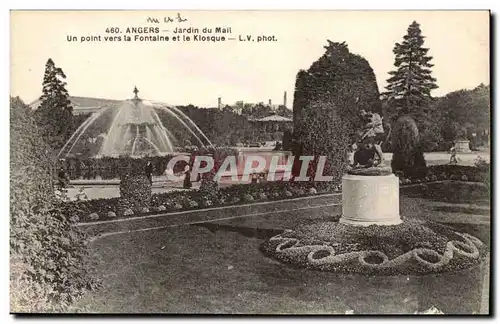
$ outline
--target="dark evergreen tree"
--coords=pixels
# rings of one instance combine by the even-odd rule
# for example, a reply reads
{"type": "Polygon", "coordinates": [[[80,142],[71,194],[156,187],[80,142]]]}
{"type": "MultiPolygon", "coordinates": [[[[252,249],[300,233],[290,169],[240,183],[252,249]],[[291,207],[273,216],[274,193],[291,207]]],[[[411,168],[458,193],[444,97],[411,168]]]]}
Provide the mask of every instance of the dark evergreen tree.
{"type": "Polygon", "coordinates": [[[72,122],[72,108],[65,82],[66,76],[61,68],[55,66],[53,60],[49,58],[46,64],[44,77],[42,94],[40,98],[41,103],[37,111],[37,120],[42,136],[52,149],[57,150],[61,148],[70,137],[73,129],[72,122]]]}
{"type": "Polygon", "coordinates": [[[396,43],[393,52],[395,55],[395,64],[396,70],[388,73],[392,76],[387,81],[386,92],[389,102],[390,116],[393,121],[404,115],[412,115],[418,121],[419,117],[428,113],[429,103],[431,99],[431,90],[438,88],[436,84],[436,79],[431,76],[431,69],[434,65],[430,63],[432,57],[427,55],[429,50],[428,48],[424,48],[424,37],[421,32],[420,26],[415,20],[409,27],[402,43],[396,43]]]}
{"type": "MultiPolygon", "coordinates": [[[[358,114],[361,109],[381,113],[381,102],[374,72],[367,61],[360,56],[350,53],[346,44],[328,41],[324,55],[311,65],[307,71],[301,70],[297,74],[293,107],[294,130],[292,150],[295,156],[301,155],[328,156],[331,163],[328,167],[331,173],[336,176],[341,175],[344,168],[347,164],[347,151],[349,139],[360,127],[360,119],[358,114]]],[[[301,169],[297,164],[294,169],[294,175],[301,169]]]]}
{"type": "Polygon", "coordinates": [[[291,150],[292,148],[292,144],[293,132],[289,129],[285,129],[283,133],[282,142],[282,149],[286,151],[291,150]]]}

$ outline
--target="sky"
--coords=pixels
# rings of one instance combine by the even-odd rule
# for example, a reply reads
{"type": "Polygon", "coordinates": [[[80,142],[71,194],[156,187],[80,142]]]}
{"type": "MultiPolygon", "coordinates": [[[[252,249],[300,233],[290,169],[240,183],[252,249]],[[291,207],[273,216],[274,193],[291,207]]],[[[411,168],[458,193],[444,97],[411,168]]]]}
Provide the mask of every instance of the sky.
{"type": "Polygon", "coordinates": [[[287,106],[291,108],[296,74],[301,69],[306,69],[323,54],[327,39],[337,42],[346,41],[350,51],[367,59],[375,73],[380,92],[384,90],[389,71],[394,68],[393,44],[402,41],[408,27],[414,20],[420,24],[429,53],[433,58],[433,73],[439,87],[432,95],[439,96],[455,90],[473,88],[481,83],[489,84],[490,75],[489,50],[489,13],[485,11],[180,11],[181,16],[188,21],[156,24],[147,22],[148,16],[163,21],[165,17],[175,17],[178,12],[165,11],[11,11],[11,95],[20,97],[26,102],[32,102],[41,95],[43,75],[47,59],[52,58],[56,65],[65,71],[69,95],[113,99],[125,99],[133,96],[132,89],[137,86],[141,98],[177,105],[193,104],[203,107],[216,107],[219,96],[224,104],[232,104],[237,101],[283,103],[283,93],[287,90],[287,106]],[[213,34],[237,39],[225,42],[124,42],[105,42],[104,35],[124,35],[127,27],[159,27],[161,34],[142,34],[172,36],[174,28],[202,28],[230,27],[232,34],[213,34]],[[240,35],[244,40],[248,34],[255,39],[259,36],[275,36],[276,42],[237,41],[240,35]],[[101,35],[101,42],[80,42],[81,37],[101,35]],[[106,34],[106,28],[120,28],[121,34],[106,34]],[[67,36],[77,36],[77,42],[67,41],[67,36]]]}

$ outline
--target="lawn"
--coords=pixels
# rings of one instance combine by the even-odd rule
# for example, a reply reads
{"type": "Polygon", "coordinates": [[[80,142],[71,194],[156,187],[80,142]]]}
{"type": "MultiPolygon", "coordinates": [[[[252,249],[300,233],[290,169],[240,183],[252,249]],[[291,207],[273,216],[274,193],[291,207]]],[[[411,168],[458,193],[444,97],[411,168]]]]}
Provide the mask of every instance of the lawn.
{"type": "MultiPolygon", "coordinates": [[[[75,305],[75,310],[102,313],[188,313],[261,314],[342,314],[353,309],[358,313],[409,313],[416,307],[422,308],[437,304],[445,313],[478,312],[483,291],[481,281],[476,272],[449,274],[441,278],[398,277],[372,278],[349,276],[295,269],[265,257],[259,250],[261,242],[283,230],[304,223],[330,219],[341,211],[340,205],[331,206],[340,200],[331,196],[316,199],[309,207],[304,200],[257,208],[248,216],[250,208],[224,210],[222,217],[216,217],[222,211],[213,211],[209,223],[182,225],[182,221],[160,230],[146,230],[103,237],[91,243],[92,254],[99,264],[98,270],[103,282],[103,288],[86,296],[75,305]],[[425,296],[434,296],[431,301],[421,302],[425,296]],[[427,290],[431,286],[434,294],[427,290]]],[[[489,206],[485,199],[457,200],[457,195],[466,195],[471,188],[456,184],[445,188],[449,195],[435,196],[432,190],[417,190],[401,195],[401,214],[407,217],[430,219],[451,224],[462,231],[466,231],[489,243],[489,206]]]]}

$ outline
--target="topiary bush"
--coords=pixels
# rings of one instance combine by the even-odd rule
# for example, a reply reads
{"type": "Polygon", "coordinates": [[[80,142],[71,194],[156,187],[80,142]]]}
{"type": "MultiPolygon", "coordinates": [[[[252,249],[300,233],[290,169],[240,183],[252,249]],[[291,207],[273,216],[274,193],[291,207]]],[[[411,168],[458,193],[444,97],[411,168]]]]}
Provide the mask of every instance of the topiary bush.
{"type": "Polygon", "coordinates": [[[60,312],[66,310],[69,305],[88,290],[98,287],[98,282],[94,279],[87,249],[87,237],[72,225],[73,209],[63,209],[60,200],[56,199],[53,184],[51,167],[55,161],[50,154],[47,144],[43,142],[35,123],[32,110],[18,98],[11,98],[11,122],[10,133],[11,137],[10,178],[10,243],[11,271],[10,282],[11,312],[60,312]]]}
{"type": "Polygon", "coordinates": [[[214,174],[212,171],[211,173],[205,174],[202,179],[200,186],[200,193],[205,200],[210,200],[212,201],[216,199],[219,193],[219,188],[218,184],[214,179],[214,174]]]}
{"type": "Polygon", "coordinates": [[[120,207],[125,209],[130,208],[134,210],[139,211],[145,208],[150,208],[152,195],[152,184],[146,176],[143,170],[124,167],[120,175],[120,207]]]}
{"type": "Polygon", "coordinates": [[[293,109],[294,129],[292,147],[293,153],[296,157],[293,172],[293,176],[299,176],[301,165],[298,157],[302,155],[313,156],[317,159],[310,164],[309,176],[314,176],[319,156],[327,156],[327,162],[323,174],[333,176],[333,182],[339,182],[348,164],[348,147],[351,136],[358,130],[360,121],[358,113],[361,108],[367,111],[381,112],[381,104],[375,75],[367,60],[349,51],[347,44],[328,41],[325,52],[307,71],[301,70],[297,75],[295,89],[293,109]]]}
{"type": "Polygon", "coordinates": [[[426,171],[426,164],[423,151],[420,145],[419,133],[418,128],[414,120],[408,116],[403,116],[397,120],[392,133],[392,143],[393,155],[391,163],[392,171],[395,172],[402,172],[406,177],[415,178],[420,178],[425,177],[426,171]]]}

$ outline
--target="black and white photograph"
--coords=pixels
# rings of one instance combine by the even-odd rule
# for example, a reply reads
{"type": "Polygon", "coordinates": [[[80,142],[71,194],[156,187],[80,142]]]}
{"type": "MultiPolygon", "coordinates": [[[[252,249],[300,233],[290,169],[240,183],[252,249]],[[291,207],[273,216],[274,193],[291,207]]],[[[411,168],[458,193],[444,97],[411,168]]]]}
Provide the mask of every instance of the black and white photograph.
{"type": "Polygon", "coordinates": [[[491,199],[492,92],[490,87],[491,11],[485,10],[148,10],[10,10],[10,74],[9,293],[11,314],[220,315],[414,315],[491,315],[490,262],[492,246],[491,199]]]}

